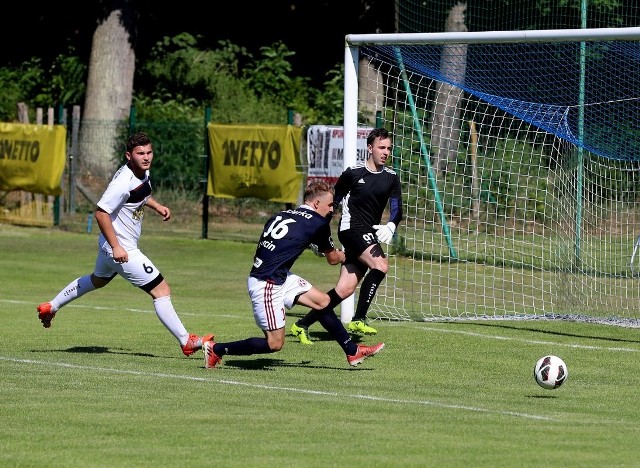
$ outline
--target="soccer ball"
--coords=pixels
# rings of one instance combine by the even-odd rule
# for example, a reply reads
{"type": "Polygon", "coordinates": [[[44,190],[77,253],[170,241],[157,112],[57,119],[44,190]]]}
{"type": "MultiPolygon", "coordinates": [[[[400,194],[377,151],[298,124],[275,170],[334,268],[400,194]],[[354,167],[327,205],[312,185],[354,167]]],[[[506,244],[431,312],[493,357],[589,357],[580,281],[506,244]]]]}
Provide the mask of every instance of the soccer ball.
{"type": "Polygon", "coordinates": [[[546,389],[554,389],[560,387],[566,380],[568,376],[568,369],[564,361],[559,357],[552,355],[547,355],[540,358],[536,363],[534,367],[533,374],[535,380],[537,384],[546,389]]]}

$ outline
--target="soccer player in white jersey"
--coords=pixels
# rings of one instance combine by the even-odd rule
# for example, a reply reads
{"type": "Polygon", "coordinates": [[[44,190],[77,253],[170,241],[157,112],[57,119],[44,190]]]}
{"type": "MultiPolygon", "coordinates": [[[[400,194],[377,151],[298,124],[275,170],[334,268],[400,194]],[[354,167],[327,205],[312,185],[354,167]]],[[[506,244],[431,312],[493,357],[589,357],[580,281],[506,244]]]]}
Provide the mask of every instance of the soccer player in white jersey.
{"type": "Polygon", "coordinates": [[[142,224],[146,206],[154,211],[166,222],[171,218],[170,209],[156,201],[151,195],[150,169],[154,155],[152,141],[146,133],[136,133],[127,140],[125,156],[128,162],[118,169],[99,201],[95,213],[95,218],[100,229],[97,256],[93,273],[78,277],[60,291],[51,301],[40,304],[37,308],[38,316],[44,327],[49,328],[58,311],[62,307],[87,293],[106,286],[115,276],[119,275],[151,296],[156,314],[162,323],[178,341],[184,354],[189,356],[201,348],[204,341],[212,339],[213,335],[199,336],[195,334],[189,334],[177,314],[172,304],[169,284],[155,265],[138,247],[138,240],[141,234],[142,224]]]}
{"type": "MultiPolygon", "coordinates": [[[[321,180],[314,180],[305,189],[303,205],[297,208],[281,211],[272,216],[265,225],[256,249],[247,285],[253,308],[254,320],[265,336],[230,342],[206,341],[203,348],[206,368],[215,368],[225,355],[247,355],[273,353],[281,350],[285,341],[285,310],[299,304],[316,309],[324,309],[330,302],[329,296],[289,270],[297,259],[310,246],[325,257],[329,264],[336,265],[345,261],[345,253],[335,248],[331,235],[330,220],[334,205],[333,187],[321,180]]],[[[318,314],[320,323],[338,343],[344,351],[349,365],[356,366],[368,357],[376,354],[384,348],[384,343],[368,346],[355,344],[333,311],[318,314]]]]}
{"type": "MultiPolygon", "coordinates": [[[[386,276],[388,269],[388,260],[382,248],[381,243],[389,244],[397,227],[403,218],[401,186],[399,178],[395,171],[385,165],[391,155],[392,147],[391,137],[387,129],[379,127],[372,130],[367,137],[368,158],[364,163],[347,168],[340,176],[335,186],[336,204],[342,203],[342,214],[339,226],[338,237],[346,253],[346,260],[342,266],[340,276],[335,288],[329,291],[330,303],[326,308],[332,312],[335,306],[354,293],[358,284],[362,281],[354,317],[348,325],[349,332],[370,335],[376,334],[377,330],[368,324],[366,320],[368,310],[379,286],[386,276]],[[388,203],[389,207],[389,221],[385,224],[381,224],[381,218],[388,203]]],[[[318,311],[313,310],[292,325],[291,332],[304,344],[313,344],[308,335],[308,327],[318,320],[318,311]]]]}

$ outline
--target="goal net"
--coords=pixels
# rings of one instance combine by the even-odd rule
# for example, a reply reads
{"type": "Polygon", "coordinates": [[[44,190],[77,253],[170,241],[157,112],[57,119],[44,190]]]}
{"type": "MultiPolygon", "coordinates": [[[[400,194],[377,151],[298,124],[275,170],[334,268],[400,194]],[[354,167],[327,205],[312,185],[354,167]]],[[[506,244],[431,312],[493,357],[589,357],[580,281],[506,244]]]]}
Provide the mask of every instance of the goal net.
{"type": "Polygon", "coordinates": [[[390,268],[370,310],[370,317],[390,320],[566,319],[640,327],[640,28],[604,28],[599,29],[407,34],[347,35],[345,53],[345,167],[355,164],[357,125],[386,126],[393,134],[394,151],[391,165],[402,179],[404,218],[388,250],[390,268]]]}

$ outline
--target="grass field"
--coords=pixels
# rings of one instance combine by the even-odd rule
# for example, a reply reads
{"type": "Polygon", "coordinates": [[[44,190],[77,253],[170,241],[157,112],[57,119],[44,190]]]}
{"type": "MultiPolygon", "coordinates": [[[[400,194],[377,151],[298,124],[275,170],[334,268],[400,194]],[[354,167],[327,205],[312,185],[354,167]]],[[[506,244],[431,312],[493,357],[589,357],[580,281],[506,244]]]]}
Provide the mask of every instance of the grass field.
{"type": "MultiPolygon", "coordinates": [[[[225,358],[220,368],[204,370],[202,352],[186,359],[177,343],[156,318],[150,298],[118,277],[106,288],[83,297],[61,310],[48,331],[37,321],[35,305],[49,299],[74,278],[93,270],[97,235],[0,225],[0,330],[1,466],[310,466],[364,466],[621,467],[640,466],[640,408],[636,401],[640,384],[640,337],[637,329],[562,322],[491,321],[458,323],[374,322],[379,336],[362,338],[363,343],[386,342],[383,352],[351,369],[338,345],[330,340],[318,324],[311,330],[316,345],[305,347],[290,337],[283,351],[270,355],[225,358]],[[558,354],[569,366],[569,378],[562,388],[547,391],[534,384],[532,367],[543,354],[558,354]]],[[[211,332],[224,341],[262,335],[254,323],[245,286],[254,248],[252,243],[165,236],[154,231],[143,235],[141,247],[162,271],[173,289],[172,300],[188,330],[201,334],[211,332]]],[[[339,271],[309,253],[301,257],[294,270],[324,290],[332,287],[339,271]]],[[[307,311],[298,306],[289,311],[290,321],[307,311]]]]}

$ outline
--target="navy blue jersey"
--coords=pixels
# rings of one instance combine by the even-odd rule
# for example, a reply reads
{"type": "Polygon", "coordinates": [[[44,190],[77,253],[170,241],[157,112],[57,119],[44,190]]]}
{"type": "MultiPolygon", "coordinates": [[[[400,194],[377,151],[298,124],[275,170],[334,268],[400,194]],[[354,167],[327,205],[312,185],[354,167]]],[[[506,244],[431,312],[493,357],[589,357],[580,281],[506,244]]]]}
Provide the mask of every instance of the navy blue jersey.
{"type": "Polygon", "coordinates": [[[270,281],[278,285],[283,284],[291,267],[299,257],[313,242],[321,253],[334,249],[334,244],[331,236],[330,219],[322,216],[309,207],[303,205],[299,208],[281,211],[270,218],[265,225],[256,250],[250,276],[261,280],[270,281]]]}
{"type": "Polygon", "coordinates": [[[364,165],[348,167],[340,176],[335,186],[335,203],[342,203],[342,212],[339,230],[353,229],[359,231],[371,231],[373,225],[381,224],[382,216],[388,202],[390,207],[390,216],[389,221],[398,226],[403,216],[402,210],[401,187],[398,175],[391,169],[385,167],[379,172],[373,172],[364,165]]]}

